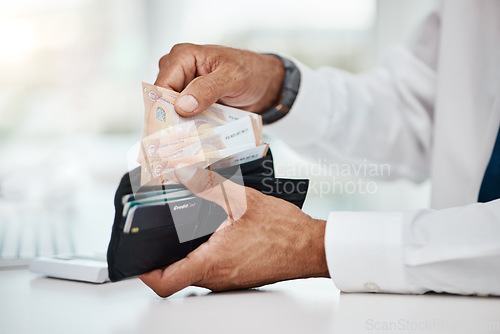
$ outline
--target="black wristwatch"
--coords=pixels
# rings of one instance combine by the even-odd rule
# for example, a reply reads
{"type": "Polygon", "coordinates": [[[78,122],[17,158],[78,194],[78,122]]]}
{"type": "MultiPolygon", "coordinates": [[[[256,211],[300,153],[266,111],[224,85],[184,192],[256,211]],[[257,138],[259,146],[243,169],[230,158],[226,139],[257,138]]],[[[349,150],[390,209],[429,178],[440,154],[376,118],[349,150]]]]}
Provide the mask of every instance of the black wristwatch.
{"type": "Polygon", "coordinates": [[[284,117],[290,110],[297,96],[300,84],[301,75],[299,70],[295,64],[288,59],[274,54],[270,54],[277,57],[282,61],[285,72],[285,76],[282,87],[281,97],[277,105],[260,113],[262,118],[263,124],[270,124],[284,117]]]}

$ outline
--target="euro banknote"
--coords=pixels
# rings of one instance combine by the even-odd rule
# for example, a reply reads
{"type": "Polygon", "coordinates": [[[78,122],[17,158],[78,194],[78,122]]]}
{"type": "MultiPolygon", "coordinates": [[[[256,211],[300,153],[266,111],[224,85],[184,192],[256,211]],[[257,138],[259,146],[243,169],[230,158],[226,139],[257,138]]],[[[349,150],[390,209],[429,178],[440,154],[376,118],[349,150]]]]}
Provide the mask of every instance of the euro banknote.
{"type": "Polygon", "coordinates": [[[214,151],[247,144],[253,144],[253,146],[258,146],[262,144],[262,138],[255,134],[261,132],[261,124],[256,128],[250,117],[246,116],[238,120],[216,127],[206,129],[194,130],[190,127],[183,133],[175,133],[163,130],[142,139],[143,153],[139,158],[140,161],[144,160],[150,162],[162,159],[169,159],[173,157],[186,156],[198,154],[202,150],[214,151]]]}
{"type": "Polygon", "coordinates": [[[231,166],[263,157],[267,152],[268,146],[263,143],[262,121],[259,115],[242,110],[218,104],[214,104],[204,111],[191,117],[184,117],[177,114],[174,108],[174,101],[180,94],[171,90],[148,84],[142,83],[145,110],[144,131],[137,160],[141,165],[141,186],[172,182],[176,182],[174,170],[176,165],[180,163],[185,163],[204,168],[217,163],[221,166],[231,166]]]}
{"type": "MultiPolygon", "coordinates": [[[[168,89],[145,83],[143,83],[143,95],[145,110],[144,130],[143,137],[146,137],[157,132],[188,121],[192,121],[197,130],[215,127],[230,122],[249,116],[253,122],[262,123],[260,115],[215,103],[206,110],[196,115],[189,117],[184,117],[177,114],[174,108],[174,103],[179,93],[168,89]]],[[[262,131],[256,135],[262,137],[262,131]]]]}
{"type": "Polygon", "coordinates": [[[218,169],[233,166],[258,159],[263,157],[267,154],[268,148],[268,144],[264,144],[258,146],[244,145],[216,151],[207,151],[195,155],[167,160],[163,160],[152,162],[149,165],[145,163],[141,164],[141,184],[156,185],[171,182],[177,182],[174,171],[176,166],[180,163],[186,163],[201,168],[210,167],[214,169],[218,169]]]}

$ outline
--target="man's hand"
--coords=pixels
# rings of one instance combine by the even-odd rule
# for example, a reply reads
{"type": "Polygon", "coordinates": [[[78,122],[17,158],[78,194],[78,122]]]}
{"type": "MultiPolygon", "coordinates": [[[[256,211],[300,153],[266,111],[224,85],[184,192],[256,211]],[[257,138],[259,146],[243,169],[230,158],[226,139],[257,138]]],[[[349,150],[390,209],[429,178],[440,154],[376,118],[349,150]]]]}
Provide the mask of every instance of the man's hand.
{"type": "Polygon", "coordinates": [[[284,78],[284,69],[281,60],[275,56],[262,54],[220,46],[208,45],[178,44],[173,47],[170,53],[161,58],[159,64],[160,70],[155,85],[172,89],[181,93],[175,103],[175,109],[181,116],[190,116],[205,110],[216,101],[245,110],[255,112],[260,112],[278,103],[284,78]]]}
{"type": "Polygon", "coordinates": [[[210,238],[210,239],[192,252],[185,258],[167,267],[139,276],[141,280],[163,298],[191,285],[203,287],[216,291],[255,287],[288,279],[314,277],[329,277],[324,248],[324,237],[326,222],[311,218],[294,205],[283,200],[262,194],[256,190],[238,185],[213,172],[188,166],[176,169],[176,177],[196,195],[219,204],[228,212],[228,203],[235,222],[228,218],[210,238]],[[222,186],[229,199],[227,201],[222,191],[222,186]]]}

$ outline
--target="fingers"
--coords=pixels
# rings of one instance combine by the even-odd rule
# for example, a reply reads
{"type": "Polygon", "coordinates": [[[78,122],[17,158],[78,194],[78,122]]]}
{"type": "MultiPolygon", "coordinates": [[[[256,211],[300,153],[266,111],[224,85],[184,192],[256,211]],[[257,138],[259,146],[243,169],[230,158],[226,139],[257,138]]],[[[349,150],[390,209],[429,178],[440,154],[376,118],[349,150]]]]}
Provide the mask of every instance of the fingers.
{"type": "Polygon", "coordinates": [[[215,71],[196,78],[187,85],[176,100],[175,104],[175,108],[178,113],[183,116],[191,116],[207,109],[214,103],[222,97],[228,94],[230,89],[228,76],[221,70],[215,70],[215,71]]]}
{"type": "Polygon", "coordinates": [[[163,56],[159,62],[159,73],[155,85],[171,89],[180,92],[186,87],[188,83],[194,79],[197,70],[196,65],[196,46],[191,44],[178,44],[173,47],[170,53],[163,56]]]}
{"type": "Polygon", "coordinates": [[[191,44],[177,44],[172,49],[170,53],[162,57],[159,64],[160,70],[155,85],[169,88],[181,93],[175,102],[174,106],[177,113],[183,116],[191,116],[203,111],[223,97],[230,96],[237,82],[236,77],[245,77],[242,73],[242,69],[237,65],[235,51],[228,48],[195,45],[191,44]]]}
{"type": "Polygon", "coordinates": [[[204,262],[199,254],[199,250],[195,250],[196,254],[192,253],[185,258],[176,262],[164,269],[158,269],[139,276],[140,279],[158,295],[163,298],[165,298],[185,288],[198,282],[202,279],[203,275],[204,262]]]}
{"type": "Polygon", "coordinates": [[[210,170],[195,167],[191,165],[181,163],[176,166],[175,170],[175,174],[178,180],[188,188],[191,192],[197,196],[213,202],[221,206],[232,219],[237,220],[246,212],[246,187],[235,183],[210,170]]]}
{"type": "Polygon", "coordinates": [[[159,74],[157,79],[154,84],[158,86],[164,87],[178,92],[182,91],[189,81],[194,78],[194,73],[186,73],[182,67],[173,65],[166,67],[162,67],[159,74]]]}
{"type": "Polygon", "coordinates": [[[159,64],[160,70],[155,84],[164,87],[172,89],[178,92],[182,92],[175,102],[174,106],[177,113],[183,116],[191,116],[205,110],[222,96],[224,95],[224,89],[228,85],[224,85],[224,81],[228,81],[226,77],[212,65],[211,57],[202,52],[199,46],[188,44],[178,44],[173,47],[170,53],[162,57],[159,64]]]}

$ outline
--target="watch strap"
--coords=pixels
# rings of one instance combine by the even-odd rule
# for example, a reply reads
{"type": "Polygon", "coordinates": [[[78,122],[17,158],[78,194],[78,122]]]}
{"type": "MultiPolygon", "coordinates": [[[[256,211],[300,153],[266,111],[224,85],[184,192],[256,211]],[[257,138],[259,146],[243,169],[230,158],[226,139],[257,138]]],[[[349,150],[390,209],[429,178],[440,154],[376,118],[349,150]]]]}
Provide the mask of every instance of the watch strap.
{"type": "Polygon", "coordinates": [[[280,100],[277,105],[264,111],[260,114],[262,118],[263,124],[270,124],[284,117],[290,110],[297,96],[300,84],[301,75],[297,66],[290,60],[275,54],[270,54],[277,57],[282,61],[285,72],[285,77],[283,82],[280,100]]]}

